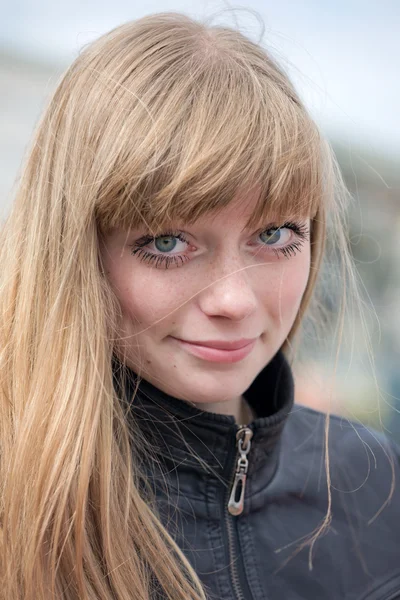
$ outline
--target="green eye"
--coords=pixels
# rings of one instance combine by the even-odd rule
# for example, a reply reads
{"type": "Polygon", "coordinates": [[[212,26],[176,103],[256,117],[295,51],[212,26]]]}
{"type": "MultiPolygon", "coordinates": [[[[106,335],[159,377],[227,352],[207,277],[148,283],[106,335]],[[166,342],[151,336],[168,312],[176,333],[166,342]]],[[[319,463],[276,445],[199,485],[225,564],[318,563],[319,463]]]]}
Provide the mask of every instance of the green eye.
{"type": "Polygon", "coordinates": [[[280,241],[282,234],[280,229],[277,229],[274,228],[266,230],[259,235],[261,239],[265,244],[270,245],[274,244],[280,241]]]}
{"type": "Polygon", "coordinates": [[[177,240],[176,236],[161,236],[156,238],[155,237],[154,243],[157,250],[161,252],[169,252],[173,250],[176,246],[177,242],[177,240]]]}
{"type": "Polygon", "coordinates": [[[188,242],[181,232],[175,232],[169,231],[157,236],[145,235],[136,241],[132,246],[132,254],[138,256],[143,261],[157,268],[164,268],[168,269],[170,265],[179,266],[191,259],[189,255],[182,252],[187,251],[188,242]]]}

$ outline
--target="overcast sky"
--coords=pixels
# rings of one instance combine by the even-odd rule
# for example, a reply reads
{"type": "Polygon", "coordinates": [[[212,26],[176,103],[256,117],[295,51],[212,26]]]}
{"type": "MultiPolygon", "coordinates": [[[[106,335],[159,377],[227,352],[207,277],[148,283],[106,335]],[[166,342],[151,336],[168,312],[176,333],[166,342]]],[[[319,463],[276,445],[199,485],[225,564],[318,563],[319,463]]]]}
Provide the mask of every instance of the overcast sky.
{"type": "MultiPolygon", "coordinates": [[[[240,6],[257,10],[266,25],[265,44],[273,48],[283,62],[288,61],[295,82],[307,104],[319,122],[331,135],[369,146],[389,155],[400,155],[400,118],[399,114],[400,82],[399,72],[400,52],[400,0],[249,0],[238,5],[225,2],[198,0],[148,0],[141,2],[122,0],[71,0],[67,2],[50,0],[12,0],[3,5],[0,26],[0,45],[13,51],[52,62],[70,63],[83,45],[118,24],[154,12],[177,10],[196,17],[207,16],[229,6],[240,6]]],[[[250,37],[256,38],[260,27],[254,17],[239,10],[237,16],[239,22],[250,37]]],[[[233,25],[232,17],[225,13],[224,22],[233,25]]]]}

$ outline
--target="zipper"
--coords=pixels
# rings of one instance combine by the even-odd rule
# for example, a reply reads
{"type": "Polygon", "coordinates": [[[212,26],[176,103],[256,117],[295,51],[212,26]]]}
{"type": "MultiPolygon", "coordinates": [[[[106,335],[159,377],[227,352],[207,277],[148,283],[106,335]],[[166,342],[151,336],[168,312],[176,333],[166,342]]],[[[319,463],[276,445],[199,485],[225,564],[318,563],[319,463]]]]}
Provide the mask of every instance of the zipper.
{"type": "Polygon", "coordinates": [[[236,516],[240,515],[243,511],[244,505],[244,498],[247,475],[248,467],[248,457],[247,457],[251,447],[251,440],[253,436],[253,431],[247,426],[240,425],[236,435],[236,445],[238,449],[237,460],[237,464],[228,504],[228,511],[231,515],[236,516]]]}
{"type": "Polygon", "coordinates": [[[228,488],[224,506],[224,515],[228,538],[229,565],[230,569],[232,585],[235,593],[236,600],[247,600],[251,598],[251,593],[245,578],[244,569],[242,563],[240,563],[242,578],[239,573],[238,560],[241,560],[239,550],[234,540],[238,538],[237,525],[237,521],[232,517],[236,517],[243,512],[248,465],[248,456],[251,446],[251,439],[253,436],[253,431],[246,425],[240,425],[236,433],[236,445],[235,470],[232,477],[232,482],[230,488],[228,488]],[[243,592],[244,587],[246,591],[246,596],[243,592]]]}

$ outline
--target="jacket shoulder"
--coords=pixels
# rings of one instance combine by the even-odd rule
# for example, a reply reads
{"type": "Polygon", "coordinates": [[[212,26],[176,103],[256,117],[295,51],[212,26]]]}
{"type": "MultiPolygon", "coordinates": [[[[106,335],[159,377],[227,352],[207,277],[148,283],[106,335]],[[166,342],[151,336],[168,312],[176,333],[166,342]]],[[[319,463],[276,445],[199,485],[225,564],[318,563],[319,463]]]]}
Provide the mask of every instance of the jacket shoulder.
{"type": "MultiPolygon", "coordinates": [[[[400,446],[395,440],[391,439],[389,434],[340,415],[334,414],[330,414],[328,418],[329,425],[328,429],[329,447],[338,451],[339,457],[343,457],[345,449],[351,452],[355,459],[367,452],[388,455],[394,459],[398,467],[400,463],[400,446]]],[[[327,417],[325,413],[303,405],[295,404],[289,420],[292,420],[291,426],[296,428],[300,436],[314,432],[317,435],[324,433],[327,417]]],[[[322,437],[321,444],[325,441],[322,437]]]]}
{"type": "Polygon", "coordinates": [[[322,479],[326,479],[326,466],[329,464],[330,486],[335,496],[355,500],[362,505],[365,501],[369,508],[369,513],[378,512],[383,505],[400,506],[400,450],[398,444],[386,434],[382,432],[345,417],[333,414],[329,415],[328,427],[326,432],[326,414],[302,405],[294,405],[284,433],[287,437],[284,444],[286,457],[290,462],[299,460],[301,473],[307,478],[311,487],[321,489],[322,479]],[[328,456],[325,454],[328,447],[328,456]]]}

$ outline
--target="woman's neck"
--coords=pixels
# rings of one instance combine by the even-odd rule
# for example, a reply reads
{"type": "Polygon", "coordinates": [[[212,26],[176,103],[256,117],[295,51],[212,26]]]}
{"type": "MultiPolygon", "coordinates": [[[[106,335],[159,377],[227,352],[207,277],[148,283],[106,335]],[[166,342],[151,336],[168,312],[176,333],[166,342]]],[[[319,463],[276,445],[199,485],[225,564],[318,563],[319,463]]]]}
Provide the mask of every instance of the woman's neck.
{"type": "Polygon", "coordinates": [[[249,405],[243,395],[227,402],[209,403],[200,403],[196,404],[198,409],[219,414],[226,414],[233,415],[237,424],[249,424],[255,417],[249,405]]]}

